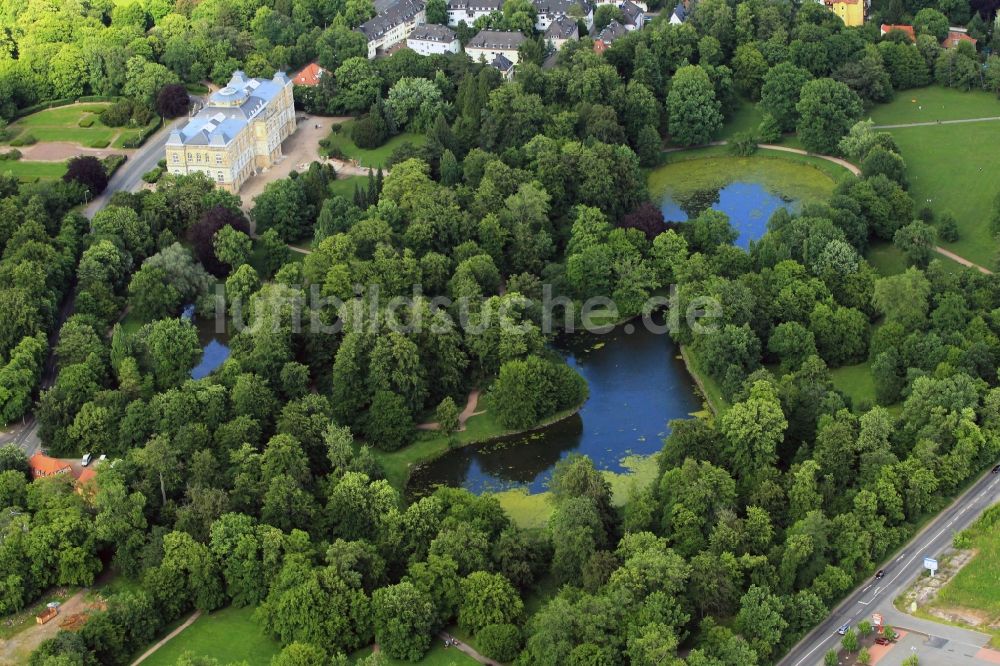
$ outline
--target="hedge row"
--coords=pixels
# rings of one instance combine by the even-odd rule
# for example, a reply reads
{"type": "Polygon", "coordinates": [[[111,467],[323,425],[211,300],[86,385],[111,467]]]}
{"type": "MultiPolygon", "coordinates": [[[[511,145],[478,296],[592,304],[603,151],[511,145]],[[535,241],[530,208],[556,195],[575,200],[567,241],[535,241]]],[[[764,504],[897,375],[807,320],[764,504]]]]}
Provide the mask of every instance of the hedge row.
{"type": "Polygon", "coordinates": [[[160,129],[163,125],[163,119],[158,116],[156,121],[146,128],[134,139],[124,141],[122,144],[123,148],[129,149],[141,147],[150,136],[160,129]]]}

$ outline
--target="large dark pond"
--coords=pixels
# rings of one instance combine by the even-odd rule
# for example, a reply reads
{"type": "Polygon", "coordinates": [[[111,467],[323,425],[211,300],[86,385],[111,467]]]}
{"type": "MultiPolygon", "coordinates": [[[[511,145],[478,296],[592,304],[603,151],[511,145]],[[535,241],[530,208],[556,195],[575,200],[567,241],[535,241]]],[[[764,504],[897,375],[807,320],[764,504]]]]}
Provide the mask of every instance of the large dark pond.
{"type": "Polygon", "coordinates": [[[544,491],[555,463],[572,452],[588,455],[599,469],[623,472],[622,459],[630,455],[650,455],[660,450],[671,419],[684,418],[702,408],[699,399],[695,397],[693,383],[678,355],[678,349],[666,334],[653,334],[638,321],[605,335],[582,335],[573,338],[561,349],[570,365],[577,369],[590,386],[590,397],[577,415],[541,430],[488,443],[460,448],[414,470],[408,486],[408,495],[417,496],[427,493],[437,485],[461,486],[477,493],[521,487],[534,492],[544,491]]]}

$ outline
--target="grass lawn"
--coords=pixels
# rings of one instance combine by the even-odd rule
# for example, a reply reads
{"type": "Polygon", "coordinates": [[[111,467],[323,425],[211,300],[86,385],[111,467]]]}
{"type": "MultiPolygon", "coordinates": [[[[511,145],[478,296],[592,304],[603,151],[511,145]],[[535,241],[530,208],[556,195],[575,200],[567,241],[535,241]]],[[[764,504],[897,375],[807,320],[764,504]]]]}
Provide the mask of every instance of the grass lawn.
{"type": "Polygon", "coordinates": [[[253,607],[237,608],[230,607],[202,616],[190,626],[154,653],[143,663],[147,666],[173,666],[184,653],[189,651],[196,656],[213,658],[224,664],[235,662],[244,662],[250,666],[268,666],[273,656],[280,651],[279,643],[266,635],[252,619],[253,607]]]}
{"type": "Polygon", "coordinates": [[[363,149],[356,146],[350,137],[350,129],[354,121],[343,122],[340,132],[332,132],[324,141],[332,148],[337,148],[347,157],[358,161],[361,166],[376,168],[380,166],[384,166],[392,152],[401,145],[408,142],[415,145],[421,145],[426,143],[427,138],[424,134],[404,133],[392,137],[380,147],[372,149],[363,149]]]}
{"type": "Polygon", "coordinates": [[[873,241],[866,254],[866,259],[881,276],[890,276],[904,272],[907,267],[907,261],[904,253],[891,243],[884,241],[873,241]]]}
{"type": "MultiPolygon", "coordinates": [[[[387,658],[385,663],[395,666],[404,666],[415,663],[425,666],[458,666],[475,665],[479,663],[455,648],[445,648],[442,640],[436,637],[432,641],[431,650],[418,662],[411,662],[387,658]]],[[[359,660],[368,656],[372,653],[372,649],[369,647],[352,654],[351,658],[355,663],[359,660]]]]}
{"type": "Polygon", "coordinates": [[[724,396],[720,385],[715,379],[700,369],[700,363],[690,348],[681,347],[681,352],[688,372],[692,376],[712,411],[718,416],[728,410],[730,404],[724,396]]]}
{"type": "Polygon", "coordinates": [[[733,138],[736,134],[752,130],[756,130],[762,120],[763,115],[757,107],[756,103],[744,99],[740,99],[737,107],[732,114],[726,121],[718,137],[721,140],[728,140],[733,138]]]}
{"type": "Polygon", "coordinates": [[[330,184],[329,188],[332,193],[337,194],[346,198],[350,201],[353,201],[355,188],[358,184],[367,191],[368,183],[367,176],[347,176],[345,177],[338,177],[334,182],[330,184]]]}
{"type": "MultiPolygon", "coordinates": [[[[945,247],[981,265],[992,265],[996,244],[990,233],[988,223],[994,199],[1000,191],[1000,181],[993,177],[1000,165],[1000,153],[983,148],[1000,144],[1000,121],[984,121],[975,123],[940,125],[890,129],[907,164],[911,192],[917,208],[929,206],[937,216],[950,211],[958,221],[961,239],[954,243],[940,243],[945,247]]],[[[1000,116],[1000,101],[986,92],[965,92],[933,86],[899,93],[893,102],[873,108],[871,118],[878,124],[897,124],[1000,116]]]]}
{"type": "Polygon", "coordinates": [[[21,160],[5,160],[0,162],[0,173],[10,173],[23,181],[48,180],[54,180],[62,177],[67,168],[65,162],[37,162],[21,160]]]}
{"type": "Polygon", "coordinates": [[[869,115],[877,125],[884,125],[920,122],[935,122],[939,120],[951,120],[1000,116],[1000,100],[995,96],[983,91],[975,91],[965,92],[954,89],[937,86],[930,86],[925,88],[900,91],[891,102],[874,107],[869,115]]]}
{"type": "Polygon", "coordinates": [[[856,365],[834,368],[830,370],[831,378],[835,387],[850,397],[856,410],[860,404],[874,405],[875,401],[875,390],[870,363],[866,361],[856,365]]]}
{"type": "Polygon", "coordinates": [[[930,206],[937,217],[946,212],[952,213],[958,222],[960,237],[957,242],[940,244],[962,256],[986,267],[992,266],[996,244],[990,232],[989,223],[993,202],[1000,190],[1000,181],[994,177],[1000,167],[1000,153],[983,147],[1000,145],[1000,120],[976,123],[904,128],[890,130],[907,164],[911,193],[917,207],[930,206]]]}
{"type": "Polygon", "coordinates": [[[50,141],[66,141],[78,143],[87,146],[99,146],[111,141],[120,131],[116,128],[110,128],[100,123],[99,114],[110,104],[79,104],[47,109],[24,117],[11,124],[8,129],[9,141],[28,132],[41,142],[50,141]],[[86,117],[94,122],[90,127],[80,127],[78,123],[86,117]]]}

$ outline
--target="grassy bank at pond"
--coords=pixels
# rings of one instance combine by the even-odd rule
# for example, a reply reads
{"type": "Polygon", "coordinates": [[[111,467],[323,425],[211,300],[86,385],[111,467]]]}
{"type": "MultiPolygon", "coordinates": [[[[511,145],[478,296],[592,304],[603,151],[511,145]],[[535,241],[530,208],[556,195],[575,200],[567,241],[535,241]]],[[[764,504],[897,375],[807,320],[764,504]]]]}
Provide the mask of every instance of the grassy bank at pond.
{"type": "Polygon", "coordinates": [[[254,607],[238,608],[230,607],[200,616],[196,621],[150,656],[143,662],[144,666],[174,666],[185,652],[190,652],[197,657],[207,657],[217,659],[222,665],[241,661],[249,666],[268,666],[273,658],[280,650],[280,644],[265,633],[252,618],[254,607]]]}
{"type": "Polygon", "coordinates": [[[558,412],[542,422],[524,430],[514,430],[506,428],[497,421],[490,407],[490,395],[484,391],[480,397],[476,410],[484,413],[469,418],[466,423],[466,429],[449,437],[435,431],[419,431],[415,442],[397,451],[385,452],[373,448],[373,453],[382,467],[388,481],[402,493],[405,489],[412,467],[438,458],[454,448],[482,443],[498,438],[539,429],[567,418],[578,412],[582,404],[570,409],[558,412]]]}
{"type": "MultiPolygon", "coordinates": [[[[510,518],[521,528],[530,529],[545,528],[554,508],[550,500],[550,492],[531,493],[524,489],[512,489],[494,494],[510,518]]],[[[633,455],[622,458],[621,465],[626,468],[627,472],[600,471],[611,488],[613,505],[621,507],[625,504],[635,490],[645,487],[656,479],[659,470],[657,456],[637,456],[633,455]]]]}
{"type": "MultiPolygon", "coordinates": [[[[917,209],[928,205],[937,216],[950,211],[958,222],[960,238],[956,243],[939,243],[950,250],[980,265],[992,267],[997,246],[988,226],[994,199],[1000,192],[1000,181],[995,176],[1000,166],[1000,152],[985,147],[1000,145],[1000,120],[911,127],[889,129],[906,161],[911,193],[917,209]]],[[[994,117],[1000,116],[1000,101],[986,92],[965,92],[937,87],[900,92],[893,102],[873,108],[870,116],[877,125],[885,125],[994,117]]]]}
{"type": "Polygon", "coordinates": [[[427,140],[427,136],[423,134],[403,133],[392,137],[381,146],[371,149],[359,148],[351,138],[351,130],[354,120],[342,122],[340,132],[333,132],[321,143],[331,149],[336,149],[347,158],[357,160],[361,166],[376,169],[380,166],[385,167],[392,152],[398,147],[408,142],[416,146],[423,145],[427,140]]]}
{"type": "Polygon", "coordinates": [[[649,177],[650,194],[654,201],[665,193],[678,189],[686,191],[720,187],[735,181],[758,182],[769,190],[789,198],[807,201],[826,201],[838,181],[852,176],[845,168],[816,156],[798,154],[761,148],[751,157],[737,157],[730,154],[728,146],[707,146],[709,147],[663,153],[663,166],[651,171],[649,177]]]}

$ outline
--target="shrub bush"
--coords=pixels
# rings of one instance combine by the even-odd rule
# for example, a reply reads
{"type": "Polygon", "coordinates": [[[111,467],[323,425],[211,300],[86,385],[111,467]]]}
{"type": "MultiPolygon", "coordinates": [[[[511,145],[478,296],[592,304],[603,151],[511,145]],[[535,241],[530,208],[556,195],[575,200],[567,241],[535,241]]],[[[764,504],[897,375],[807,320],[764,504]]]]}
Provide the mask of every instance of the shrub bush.
{"type": "Polygon", "coordinates": [[[110,141],[107,139],[96,139],[87,144],[91,148],[101,149],[109,147],[110,141]]]}
{"type": "Polygon", "coordinates": [[[119,168],[126,162],[127,158],[125,155],[109,155],[101,160],[109,179],[117,170],[119,168]]]}
{"type": "Polygon", "coordinates": [[[21,151],[16,149],[12,149],[6,152],[0,153],[0,160],[9,161],[15,161],[21,159],[22,155],[21,151]]]}
{"type": "Polygon", "coordinates": [[[88,116],[83,118],[78,122],[78,126],[82,128],[91,128],[94,124],[95,120],[92,116],[88,116]]]}
{"type": "Polygon", "coordinates": [[[150,183],[154,183],[158,181],[163,173],[163,169],[158,166],[142,175],[142,178],[145,182],[150,183]]]}
{"type": "Polygon", "coordinates": [[[112,127],[120,127],[126,125],[132,117],[133,111],[133,104],[130,100],[122,99],[112,104],[103,111],[100,115],[100,120],[105,126],[112,127]]]}
{"type": "Polygon", "coordinates": [[[492,624],[482,628],[475,637],[478,646],[486,656],[501,662],[512,662],[520,653],[522,637],[519,628],[512,624],[492,624]]]}

